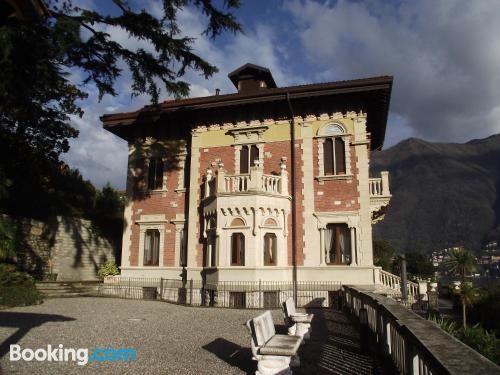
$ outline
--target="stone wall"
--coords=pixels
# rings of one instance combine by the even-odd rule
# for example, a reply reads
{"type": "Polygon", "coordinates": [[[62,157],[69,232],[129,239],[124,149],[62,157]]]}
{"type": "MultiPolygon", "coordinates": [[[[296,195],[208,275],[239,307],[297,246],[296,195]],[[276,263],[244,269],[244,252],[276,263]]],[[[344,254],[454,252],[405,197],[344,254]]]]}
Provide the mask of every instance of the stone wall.
{"type": "Polygon", "coordinates": [[[107,261],[116,261],[114,246],[98,232],[89,220],[61,216],[45,221],[30,219],[18,219],[19,227],[20,248],[18,252],[17,261],[19,265],[37,276],[42,277],[51,271],[58,274],[57,281],[81,280],[94,280],[98,279],[97,272],[101,264],[107,261]]]}

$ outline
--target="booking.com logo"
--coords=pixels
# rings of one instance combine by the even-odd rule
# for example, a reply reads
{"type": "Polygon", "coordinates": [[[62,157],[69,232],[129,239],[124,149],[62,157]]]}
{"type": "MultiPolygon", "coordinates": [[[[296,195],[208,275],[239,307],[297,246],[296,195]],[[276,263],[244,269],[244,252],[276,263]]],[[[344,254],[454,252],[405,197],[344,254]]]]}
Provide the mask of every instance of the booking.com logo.
{"type": "Polygon", "coordinates": [[[64,348],[62,344],[54,347],[49,344],[46,349],[44,348],[33,349],[27,348],[22,349],[21,346],[17,345],[10,345],[10,361],[18,361],[23,360],[28,362],[32,361],[65,362],[75,362],[82,367],[92,362],[135,362],[137,357],[135,349],[129,348],[96,348],[92,350],[85,348],[64,348]]]}

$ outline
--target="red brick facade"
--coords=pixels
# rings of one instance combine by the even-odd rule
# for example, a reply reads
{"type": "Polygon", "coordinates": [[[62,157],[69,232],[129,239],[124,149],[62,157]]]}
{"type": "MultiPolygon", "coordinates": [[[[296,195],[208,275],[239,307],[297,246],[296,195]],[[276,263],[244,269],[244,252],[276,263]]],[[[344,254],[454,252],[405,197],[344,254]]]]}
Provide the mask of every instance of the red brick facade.
{"type": "MultiPolygon", "coordinates": [[[[132,205],[132,227],[130,253],[130,266],[139,266],[139,251],[143,251],[143,244],[140,244],[140,230],[139,226],[136,222],[140,220],[140,215],[164,214],[167,220],[174,220],[177,214],[183,214],[185,207],[185,193],[174,191],[178,188],[179,178],[179,174],[183,170],[169,170],[165,172],[166,176],[166,191],[140,192],[135,189],[134,198],[132,205]]],[[[165,226],[163,264],[165,266],[179,266],[174,264],[175,252],[175,225],[169,222],[165,226]]],[[[141,185],[140,183],[135,185],[141,185]]]]}
{"type": "MultiPolygon", "coordinates": [[[[359,211],[358,174],[356,159],[355,146],[350,146],[350,162],[352,177],[348,179],[326,180],[322,181],[315,179],[314,184],[315,211],[320,212],[359,211]],[[334,204],[339,201],[341,204],[334,204]],[[322,193],[321,195],[317,193],[322,193]]],[[[318,139],[313,139],[313,156],[314,176],[319,176],[319,162],[318,139]]]]}

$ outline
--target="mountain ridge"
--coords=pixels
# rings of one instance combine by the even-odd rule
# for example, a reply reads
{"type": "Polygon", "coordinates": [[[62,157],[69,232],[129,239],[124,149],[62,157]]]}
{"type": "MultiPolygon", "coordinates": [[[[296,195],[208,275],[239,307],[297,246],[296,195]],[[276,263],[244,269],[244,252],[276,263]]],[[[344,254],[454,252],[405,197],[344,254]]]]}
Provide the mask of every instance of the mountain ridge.
{"type": "Polygon", "coordinates": [[[462,245],[476,251],[487,241],[498,237],[500,220],[500,134],[496,134],[483,139],[474,139],[464,143],[453,143],[431,142],[416,138],[409,138],[385,150],[372,153],[370,171],[373,176],[377,176],[381,170],[388,170],[392,197],[385,219],[374,227],[374,237],[387,239],[399,251],[412,251],[427,252],[451,246],[462,245]]]}

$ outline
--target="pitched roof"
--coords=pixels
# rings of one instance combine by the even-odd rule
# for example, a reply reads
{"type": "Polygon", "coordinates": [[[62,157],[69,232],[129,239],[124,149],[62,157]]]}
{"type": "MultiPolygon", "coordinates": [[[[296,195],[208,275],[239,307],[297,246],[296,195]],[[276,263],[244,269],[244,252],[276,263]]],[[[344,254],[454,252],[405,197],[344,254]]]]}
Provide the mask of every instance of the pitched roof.
{"type": "Polygon", "coordinates": [[[126,139],[123,129],[136,125],[143,125],[156,120],[160,115],[164,118],[171,115],[186,116],[195,112],[209,110],[229,110],[235,106],[241,106],[279,101],[285,101],[288,95],[291,100],[315,100],[321,97],[367,94],[363,100],[376,102],[371,112],[368,110],[368,122],[372,116],[371,130],[372,138],[376,137],[377,148],[381,147],[384,137],[393,79],[392,75],[332,82],[318,83],[268,89],[244,93],[237,93],[172,100],[165,101],[156,105],[148,105],[137,111],[103,115],[101,118],[104,128],[126,139]]]}

